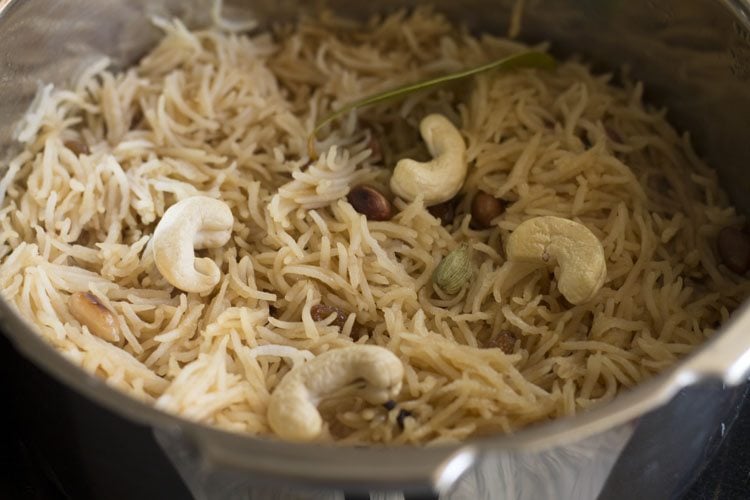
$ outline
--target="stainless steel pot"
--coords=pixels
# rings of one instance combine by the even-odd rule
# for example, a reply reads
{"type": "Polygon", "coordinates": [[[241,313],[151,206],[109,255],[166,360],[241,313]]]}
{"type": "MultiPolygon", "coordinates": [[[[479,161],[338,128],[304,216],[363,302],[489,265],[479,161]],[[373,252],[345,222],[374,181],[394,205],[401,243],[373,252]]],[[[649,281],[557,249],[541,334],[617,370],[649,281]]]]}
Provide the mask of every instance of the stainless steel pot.
{"type": "MultiPolygon", "coordinates": [[[[668,498],[677,494],[695,470],[719,423],[727,424],[738,391],[721,388],[743,383],[750,369],[750,304],[745,304],[711,341],[671,370],[606,404],[573,418],[537,425],[513,435],[476,439],[460,445],[419,448],[353,448],[290,444],[229,434],[159,412],[116,391],[66,361],[35,334],[4,302],[0,302],[1,330],[26,357],[66,385],[133,422],[149,426],[197,498],[265,498],[284,489],[309,488],[300,496],[335,495],[335,491],[436,491],[444,498],[634,498],[668,498]]],[[[691,132],[700,152],[715,166],[734,201],[746,213],[750,212],[750,178],[745,168],[750,156],[750,3],[743,0],[525,0],[522,37],[530,41],[552,40],[555,53],[580,53],[608,68],[629,64],[633,74],[649,84],[651,101],[669,106],[672,121],[691,132]]],[[[97,0],[0,0],[0,151],[13,151],[13,125],[28,107],[40,81],[65,85],[90,61],[106,53],[118,66],[130,63],[156,41],[158,34],[148,22],[148,15],[178,16],[191,26],[208,23],[212,3],[206,0],[97,0]]],[[[506,32],[513,0],[451,2],[435,0],[436,7],[477,30],[506,32]]],[[[289,0],[233,1],[225,4],[225,16],[252,16],[262,22],[292,18],[314,7],[306,3],[289,0]]],[[[325,5],[354,17],[420,3],[415,1],[352,2],[332,0],[325,5]]]]}

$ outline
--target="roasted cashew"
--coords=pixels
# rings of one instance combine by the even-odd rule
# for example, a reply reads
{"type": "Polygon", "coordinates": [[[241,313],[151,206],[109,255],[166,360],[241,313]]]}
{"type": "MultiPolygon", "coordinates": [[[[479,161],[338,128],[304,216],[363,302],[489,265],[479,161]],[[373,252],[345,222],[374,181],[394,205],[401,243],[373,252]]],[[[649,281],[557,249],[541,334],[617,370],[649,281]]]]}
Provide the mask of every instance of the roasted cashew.
{"type": "Polygon", "coordinates": [[[210,291],[220,281],[220,270],[212,259],[195,257],[194,249],[221,247],[230,239],[233,222],[233,215],[226,203],[206,196],[193,196],[176,203],[167,209],[158,224],[153,235],[153,254],[156,266],[160,272],[169,283],[183,291],[200,293],[210,291]]]}
{"type": "Polygon", "coordinates": [[[283,439],[294,441],[309,441],[321,434],[323,421],[316,407],[320,400],[343,389],[351,388],[364,399],[373,404],[381,404],[396,397],[401,389],[404,371],[401,361],[390,351],[382,347],[367,345],[356,345],[325,352],[300,366],[292,369],[280,382],[271,396],[268,411],[268,422],[274,432],[283,439]]]}
{"type": "Polygon", "coordinates": [[[547,265],[559,264],[558,288],[567,301],[573,304],[581,304],[593,298],[605,281],[607,273],[606,261],[601,243],[595,235],[585,226],[577,222],[555,216],[541,216],[524,221],[511,233],[506,246],[506,253],[508,260],[515,261],[536,262],[547,265]]]}
{"type": "Polygon", "coordinates": [[[425,206],[432,206],[449,200],[455,196],[463,185],[467,173],[466,150],[465,143],[460,133],[448,119],[438,114],[432,114],[424,118],[420,124],[420,132],[434,160],[423,163],[408,159],[402,159],[397,163],[390,181],[391,190],[406,201],[412,201],[422,194],[425,206]]]}

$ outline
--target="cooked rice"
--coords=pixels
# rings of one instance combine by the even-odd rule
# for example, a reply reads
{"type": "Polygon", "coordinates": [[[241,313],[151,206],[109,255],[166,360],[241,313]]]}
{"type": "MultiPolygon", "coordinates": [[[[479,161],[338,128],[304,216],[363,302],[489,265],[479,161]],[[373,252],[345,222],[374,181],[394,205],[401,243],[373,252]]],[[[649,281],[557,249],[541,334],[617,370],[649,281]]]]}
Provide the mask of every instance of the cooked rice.
{"type": "Polygon", "coordinates": [[[288,370],[320,353],[359,342],[385,346],[402,358],[407,372],[397,408],[389,411],[352,398],[335,398],[320,405],[328,424],[322,439],[351,443],[418,443],[454,441],[481,434],[511,432],[533,422],[562,417],[608,399],[676,362],[707,338],[748,294],[748,283],[718,264],[713,243],[720,228],[743,223],[718,185],[716,175],[693,152],[688,135],[679,135],[665,120],[665,112],[643,105],[640,82],[615,86],[580,62],[567,61],[552,72],[533,70],[483,74],[468,82],[355,112],[320,134],[320,159],[310,164],[305,141],[315,121],[333,108],[375,91],[485,62],[527,48],[518,42],[486,35],[476,38],[430,10],[418,9],[359,24],[326,15],[248,37],[218,30],[190,31],[177,21],[160,23],[165,38],[137,66],[114,73],[105,60],[92,68],[71,91],[46,87],[18,130],[26,149],[6,166],[0,186],[0,287],[6,300],[68,359],[125,392],[181,416],[244,434],[270,434],[266,413],[270,393],[288,370]],[[369,222],[345,200],[355,184],[371,183],[386,192],[392,164],[400,157],[427,158],[417,127],[422,116],[439,111],[459,126],[467,142],[470,167],[454,223],[445,227],[419,202],[396,201],[398,214],[389,222],[369,222]],[[235,215],[233,238],[224,248],[201,251],[220,265],[221,283],[208,295],[181,293],[164,280],[153,263],[151,233],[167,207],[197,193],[225,200],[235,215]],[[573,307],[559,295],[553,272],[504,260],[503,242],[520,221],[548,213],[581,221],[602,240],[609,273],[603,288],[591,302],[573,307]],[[475,278],[457,296],[446,296],[432,286],[431,273],[442,258],[464,240],[474,246],[475,278]],[[118,316],[121,339],[110,343],[91,334],[67,310],[69,295],[88,290],[118,316]],[[489,231],[470,228],[469,203],[479,188],[507,201],[507,211],[489,231]],[[329,320],[314,323],[309,309],[320,301],[351,313],[342,331],[329,320]],[[514,354],[483,346],[502,330],[519,336],[514,354]],[[88,144],[92,153],[78,156],[63,144],[72,139],[88,144]],[[397,425],[400,408],[413,414],[397,425]]]}

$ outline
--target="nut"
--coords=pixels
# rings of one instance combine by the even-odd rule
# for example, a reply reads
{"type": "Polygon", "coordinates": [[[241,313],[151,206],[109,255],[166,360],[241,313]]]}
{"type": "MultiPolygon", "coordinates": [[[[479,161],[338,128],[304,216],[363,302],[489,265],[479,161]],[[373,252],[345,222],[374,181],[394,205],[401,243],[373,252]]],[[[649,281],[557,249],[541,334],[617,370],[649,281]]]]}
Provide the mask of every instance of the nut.
{"type": "Polygon", "coordinates": [[[372,186],[364,185],[358,185],[351,189],[346,198],[356,211],[365,215],[368,220],[381,221],[390,220],[393,215],[393,209],[389,200],[379,191],[372,186]]]}
{"type": "Polygon", "coordinates": [[[463,185],[467,173],[466,150],[465,142],[457,128],[445,116],[433,114],[424,118],[420,124],[420,132],[434,160],[424,163],[409,159],[403,159],[398,162],[391,178],[390,185],[393,192],[407,201],[414,201],[418,196],[422,196],[425,206],[432,206],[449,200],[455,196],[463,185]]]}
{"type": "Polygon", "coordinates": [[[101,303],[97,297],[88,292],[77,292],[70,296],[68,303],[69,310],[75,319],[88,328],[91,333],[105,340],[111,341],[115,341],[119,340],[119,334],[116,320],[112,312],[101,303]]]}
{"type": "Polygon", "coordinates": [[[596,236],[584,225],[567,219],[551,216],[531,218],[520,224],[511,234],[507,241],[506,252],[508,260],[513,261],[533,262],[543,265],[559,264],[558,288],[566,300],[572,304],[580,304],[586,302],[595,296],[605,281],[607,273],[606,263],[602,245],[596,236]]]}
{"type": "Polygon", "coordinates": [[[746,233],[734,227],[725,227],[719,233],[717,239],[717,248],[720,257],[725,266],[733,272],[741,275],[746,273],[750,267],[750,236],[746,233]]]}
{"type": "Polygon", "coordinates": [[[449,294],[454,294],[461,290],[464,284],[470,279],[472,274],[471,259],[471,249],[465,242],[452,251],[444,258],[441,261],[433,273],[433,281],[440,289],[449,294]]]}
{"type": "Polygon", "coordinates": [[[472,217],[472,226],[478,229],[486,229],[491,227],[492,220],[502,214],[504,207],[503,202],[493,196],[480,190],[474,197],[472,201],[471,211],[472,217]]]}
{"type": "Polygon", "coordinates": [[[226,203],[206,196],[193,196],[185,199],[173,205],[165,211],[153,234],[153,251],[156,267],[170,284],[184,291],[200,293],[211,291],[219,281],[221,273],[215,262],[208,258],[195,258],[194,249],[221,247],[230,239],[234,216],[226,203]]]}
{"type": "Polygon", "coordinates": [[[271,396],[268,411],[268,422],[272,430],[283,439],[294,441],[310,441],[319,436],[322,430],[322,418],[316,406],[324,398],[345,389],[350,389],[372,404],[383,404],[397,396],[401,389],[404,370],[401,361],[390,351],[382,347],[367,345],[355,345],[326,352],[292,370],[281,380],[271,396]]]}

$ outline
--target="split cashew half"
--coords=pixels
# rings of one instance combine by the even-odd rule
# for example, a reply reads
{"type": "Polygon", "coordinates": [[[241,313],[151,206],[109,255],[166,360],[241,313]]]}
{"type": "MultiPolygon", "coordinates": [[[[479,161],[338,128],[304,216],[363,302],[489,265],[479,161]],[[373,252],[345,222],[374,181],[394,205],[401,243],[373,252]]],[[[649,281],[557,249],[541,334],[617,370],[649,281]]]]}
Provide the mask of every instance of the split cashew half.
{"type": "Polygon", "coordinates": [[[273,431],[281,438],[292,441],[311,441],[321,433],[323,421],[316,407],[320,400],[349,388],[372,404],[381,404],[396,397],[401,389],[404,370],[400,359],[386,348],[370,345],[356,345],[325,352],[300,366],[292,369],[280,382],[271,396],[268,412],[268,422],[273,431]]]}
{"type": "Polygon", "coordinates": [[[153,252],[155,263],[159,271],[170,284],[184,291],[200,293],[212,290],[220,280],[220,270],[212,259],[195,257],[194,249],[213,248],[222,246],[230,240],[233,223],[233,215],[227,204],[219,200],[204,196],[193,196],[176,203],[167,209],[156,227],[153,237],[153,252]]]}
{"type": "Polygon", "coordinates": [[[397,163],[390,181],[391,190],[406,201],[413,201],[419,195],[423,196],[425,206],[432,206],[449,200],[455,196],[463,185],[467,173],[466,150],[465,142],[457,128],[445,116],[433,114],[424,118],[420,124],[420,132],[434,160],[424,163],[409,159],[402,159],[397,163]]]}
{"type": "Polygon", "coordinates": [[[607,272],[606,262],[602,246],[597,237],[585,226],[577,222],[555,216],[541,216],[524,221],[511,233],[506,246],[507,259],[511,261],[535,262],[545,265],[552,265],[556,262],[559,266],[558,287],[565,299],[572,304],[580,304],[592,299],[602,286],[606,278],[607,272]]]}

